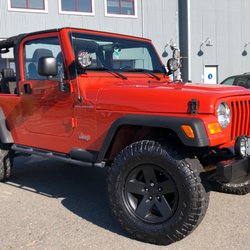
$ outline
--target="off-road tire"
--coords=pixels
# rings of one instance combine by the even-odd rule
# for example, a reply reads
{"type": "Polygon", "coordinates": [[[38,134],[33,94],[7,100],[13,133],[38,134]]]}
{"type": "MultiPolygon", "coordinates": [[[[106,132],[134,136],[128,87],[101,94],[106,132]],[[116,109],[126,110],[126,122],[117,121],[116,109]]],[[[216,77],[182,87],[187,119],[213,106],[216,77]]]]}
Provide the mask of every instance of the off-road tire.
{"type": "Polygon", "coordinates": [[[9,179],[11,175],[12,171],[13,161],[13,155],[12,151],[8,150],[6,150],[0,149],[0,181],[5,181],[9,179]]]}
{"type": "Polygon", "coordinates": [[[249,175],[245,177],[240,180],[228,183],[221,183],[223,182],[213,180],[210,182],[214,190],[219,192],[231,194],[238,195],[244,195],[250,193],[250,173],[249,175]]]}
{"type": "Polygon", "coordinates": [[[159,245],[167,245],[182,239],[188,235],[196,228],[203,218],[207,210],[209,199],[209,195],[206,191],[201,181],[200,174],[202,167],[196,158],[191,159],[181,155],[166,145],[162,146],[158,143],[154,141],[142,141],[131,144],[121,151],[114,160],[109,170],[108,183],[108,190],[110,203],[113,213],[123,228],[138,240],[159,245]],[[149,192],[151,200],[147,199],[147,193],[142,192],[149,192]],[[157,192],[161,186],[162,193],[157,192]],[[151,206],[148,202],[152,202],[151,206]],[[149,188],[142,188],[145,186],[149,188]]]}

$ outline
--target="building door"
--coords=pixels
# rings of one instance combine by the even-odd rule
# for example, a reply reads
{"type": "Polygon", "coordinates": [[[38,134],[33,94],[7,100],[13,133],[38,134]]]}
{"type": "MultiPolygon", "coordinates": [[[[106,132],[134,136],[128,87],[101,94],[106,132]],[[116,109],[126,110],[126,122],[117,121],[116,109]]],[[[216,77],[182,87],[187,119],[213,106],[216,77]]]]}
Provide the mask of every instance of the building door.
{"type": "Polygon", "coordinates": [[[218,84],[218,65],[206,65],[204,68],[204,83],[207,84],[218,84]]]}

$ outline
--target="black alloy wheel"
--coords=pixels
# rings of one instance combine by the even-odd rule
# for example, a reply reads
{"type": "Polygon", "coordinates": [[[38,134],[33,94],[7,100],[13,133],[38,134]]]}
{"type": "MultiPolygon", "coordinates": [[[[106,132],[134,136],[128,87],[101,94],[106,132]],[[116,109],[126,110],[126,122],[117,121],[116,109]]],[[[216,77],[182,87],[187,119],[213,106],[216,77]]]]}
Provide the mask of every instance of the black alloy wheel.
{"type": "Polygon", "coordinates": [[[201,179],[200,174],[202,167],[198,159],[194,157],[190,158],[181,154],[170,147],[166,145],[162,145],[154,141],[145,140],[133,143],[122,150],[115,158],[109,170],[108,181],[108,189],[110,205],[115,216],[122,227],[133,237],[142,241],[159,245],[167,245],[182,239],[191,233],[199,224],[205,215],[209,200],[209,195],[206,191],[201,179]]]}
{"type": "Polygon", "coordinates": [[[174,181],[171,177],[166,170],[158,166],[151,164],[146,165],[142,165],[138,166],[131,171],[127,178],[125,182],[124,193],[124,201],[132,215],[136,216],[146,222],[151,223],[161,223],[167,220],[172,216],[176,209],[178,202],[178,193],[176,185],[174,181]]]}

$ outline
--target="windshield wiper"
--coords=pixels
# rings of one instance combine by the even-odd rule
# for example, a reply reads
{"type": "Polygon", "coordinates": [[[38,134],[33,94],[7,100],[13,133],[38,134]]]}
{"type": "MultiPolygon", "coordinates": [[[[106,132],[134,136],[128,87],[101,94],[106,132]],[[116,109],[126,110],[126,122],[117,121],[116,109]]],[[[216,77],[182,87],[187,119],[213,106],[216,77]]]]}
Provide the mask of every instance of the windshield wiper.
{"type": "Polygon", "coordinates": [[[117,76],[124,80],[128,79],[127,78],[127,77],[118,72],[114,71],[104,67],[99,67],[101,68],[95,68],[90,70],[99,71],[106,71],[116,75],[117,76]]]}
{"type": "MultiPolygon", "coordinates": [[[[126,72],[143,72],[143,73],[151,75],[153,77],[159,81],[160,80],[162,79],[156,75],[152,72],[144,69],[128,69],[130,70],[126,70],[126,72]]],[[[156,71],[154,72],[158,73],[162,73],[159,71],[160,72],[156,71]]]]}

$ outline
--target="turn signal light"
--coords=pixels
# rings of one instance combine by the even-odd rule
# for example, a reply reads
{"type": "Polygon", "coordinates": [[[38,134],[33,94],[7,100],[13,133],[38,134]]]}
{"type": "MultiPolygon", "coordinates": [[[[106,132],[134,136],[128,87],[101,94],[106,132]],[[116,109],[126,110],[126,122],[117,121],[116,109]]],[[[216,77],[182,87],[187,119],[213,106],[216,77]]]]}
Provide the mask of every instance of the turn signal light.
{"type": "Polygon", "coordinates": [[[215,135],[213,134],[217,134],[221,132],[221,129],[219,123],[215,122],[216,123],[212,123],[208,124],[208,129],[209,127],[210,134],[215,135]]]}
{"type": "Polygon", "coordinates": [[[195,137],[192,127],[188,125],[182,125],[181,127],[182,129],[186,135],[188,137],[192,139],[196,138],[195,137]]]}

